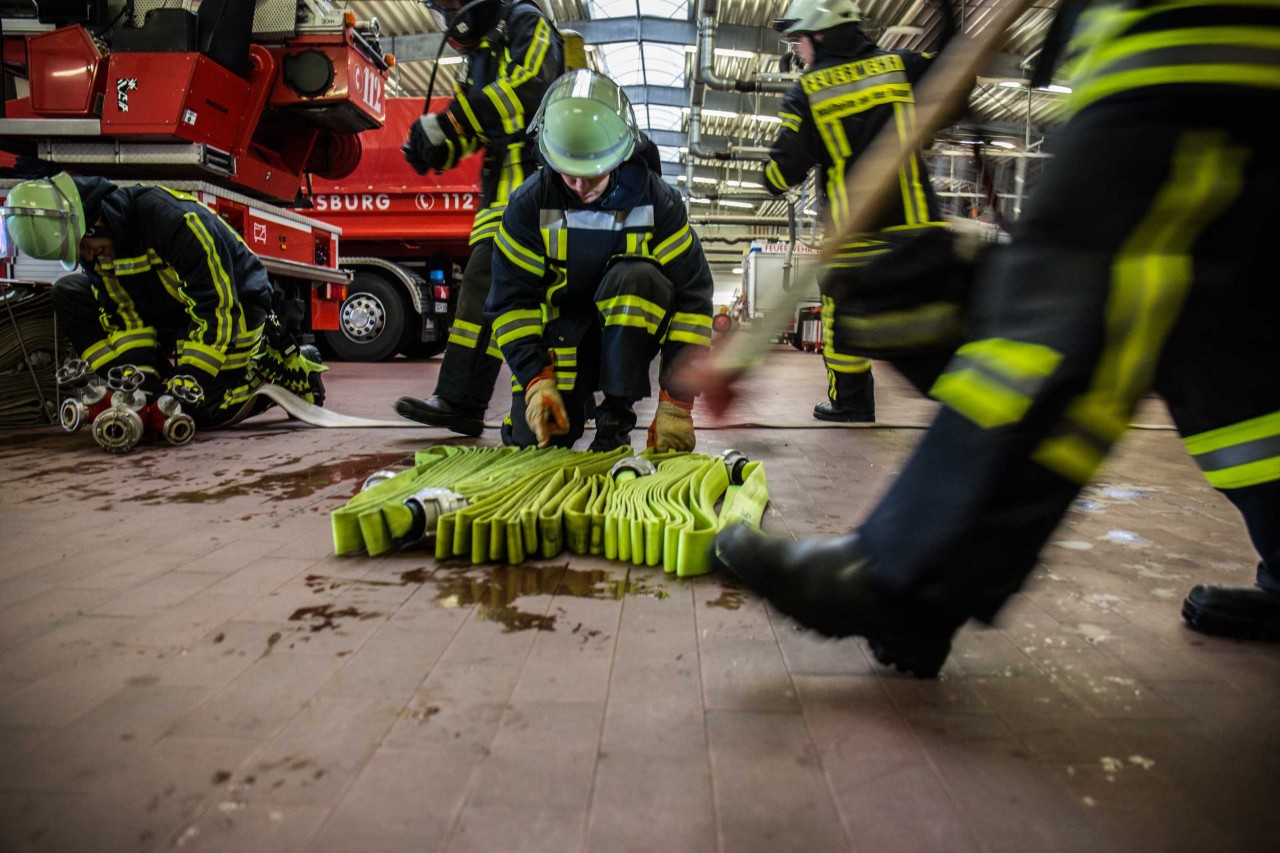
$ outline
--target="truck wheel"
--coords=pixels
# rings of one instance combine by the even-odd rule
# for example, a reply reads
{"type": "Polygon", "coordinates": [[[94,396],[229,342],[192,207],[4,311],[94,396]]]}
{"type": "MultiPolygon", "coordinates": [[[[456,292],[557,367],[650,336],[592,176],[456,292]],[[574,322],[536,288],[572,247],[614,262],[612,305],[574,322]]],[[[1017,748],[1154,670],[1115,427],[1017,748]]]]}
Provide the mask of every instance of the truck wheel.
{"type": "Polygon", "coordinates": [[[339,330],[322,332],[323,339],[337,358],[346,361],[377,362],[394,356],[403,346],[409,326],[407,301],[397,287],[379,276],[366,272],[356,272],[339,312],[339,330]]]}

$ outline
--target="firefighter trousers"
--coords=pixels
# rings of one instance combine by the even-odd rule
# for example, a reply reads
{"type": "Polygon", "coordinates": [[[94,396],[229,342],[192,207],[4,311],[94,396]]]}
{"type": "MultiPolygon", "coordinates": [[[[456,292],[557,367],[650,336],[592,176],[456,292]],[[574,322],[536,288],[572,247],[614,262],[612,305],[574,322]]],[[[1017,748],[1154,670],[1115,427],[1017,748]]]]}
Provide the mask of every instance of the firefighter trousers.
{"type": "Polygon", "coordinates": [[[1260,557],[1259,582],[1280,589],[1280,372],[1277,368],[1280,291],[1262,248],[1280,222],[1280,166],[1261,130],[1236,117],[1266,114],[1256,100],[1222,101],[1217,119],[1190,124],[1184,103],[1093,107],[1072,120],[1009,246],[996,253],[973,293],[970,333],[932,389],[944,406],[897,480],[859,528],[876,576],[888,587],[936,605],[958,617],[989,620],[1032,570],[1042,547],[1126,427],[1137,402],[1152,389],[1164,398],[1185,446],[1207,477],[1239,509],[1260,557]]]}
{"type": "MultiPolygon", "coordinates": [[[[546,325],[543,341],[551,355],[558,388],[565,403],[570,432],[552,438],[552,445],[570,447],[582,436],[586,419],[595,413],[594,391],[602,391],[606,397],[630,403],[650,395],[650,367],[670,326],[673,286],[656,263],[644,258],[619,258],[610,263],[594,295],[594,306],[584,306],[578,311],[560,305],[560,314],[546,325]]],[[[525,419],[524,389],[513,380],[512,412],[502,426],[503,443],[524,447],[537,442],[525,419]]]]}
{"type": "Polygon", "coordinates": [[[473,245],[471,255],[464,269],[456,313],[445,350],[434,394],[462,411],[482,416],[491,398],[502,363],[501,353],[491,338],[491,323],[486,319],[484,310],[491,283],[492,269],[493,239],[483,239],[473,245]]]}
{"type": "MultiPolygon", "coordinates": [[[[62,277],[53,285],[52,296],[57,317],[64,323],[68,337],[76,351],[82,354],[94,372],[103,377],[114,367],[133,364],[148,376],[143,389],[153,394],[159,392],[166,378],[185,371],[177,368],[170,359],[189,333],[191,318],[175,299],[135,305],[140,326],[132,329],[104,331],[93,283],[86,275],[76,273],[62,277]]],[[[203,402],[195,409],[184,408],[202,430],[223,425],[239,412],[261,380],[254,378],[253,361],[263,346],[263,331],[270,309],[270,305],[237,302],[235,311],[236,334],[220,371],[213,378],[200,371],[191,371],[204,393],[203,402]]]]}

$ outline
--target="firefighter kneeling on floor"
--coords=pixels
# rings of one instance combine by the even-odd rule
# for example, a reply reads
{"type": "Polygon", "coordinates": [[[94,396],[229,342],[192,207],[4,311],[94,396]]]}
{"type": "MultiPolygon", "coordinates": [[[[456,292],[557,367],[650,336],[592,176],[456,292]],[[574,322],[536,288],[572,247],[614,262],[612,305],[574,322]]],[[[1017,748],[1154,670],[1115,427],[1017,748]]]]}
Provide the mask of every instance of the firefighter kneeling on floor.
{"type": "Polygon", "coordinates": [[[650,394],[650,363],[660,353],[660,397],[647,444],[659,450],[694,450],[693,398],[669,391],[670,370],[689,348],[710,347],[712,279],[701,244],[691,229],[680,195],[655,174],[636,151],[640,140],[629,102],[613,81],[585,69],[562,75],[550,88],[531,127],[547,165],[512,194],[496,237],[492,284],[486,307],[495,338],[513,372],[513,405],[501,433],[506,444],[573,446],[594,408],[596,428],[592,451],[630,445],[636,418],[632,404],[650,394]],[[604,401],[595,408],[594,391],[603,391],[604,401]]]}
{"type": "Polygon", "coordinates": [[[255,414],[270,404],[262,397],[249,402],[255,389],[267,383],[277,384],[315,404],[323,402],[322,365],[303,354],[273,320],[272,285],[261,262],[225,222],[191,195],[159,186],[119,186],[99,177],[74,177],[61,172],[51,178],[26,181],[11,189],[3,211],[4,244],[37,259],[58,260],[67,270],[83,269],[55,281],[52,293],[55,313],[92,372],[104,377],[113,367],[133,366],[143,373],[142,391],[150,398],[166,393],[195,402],[184,407],[201,429],[222,426],[255,414]]]}

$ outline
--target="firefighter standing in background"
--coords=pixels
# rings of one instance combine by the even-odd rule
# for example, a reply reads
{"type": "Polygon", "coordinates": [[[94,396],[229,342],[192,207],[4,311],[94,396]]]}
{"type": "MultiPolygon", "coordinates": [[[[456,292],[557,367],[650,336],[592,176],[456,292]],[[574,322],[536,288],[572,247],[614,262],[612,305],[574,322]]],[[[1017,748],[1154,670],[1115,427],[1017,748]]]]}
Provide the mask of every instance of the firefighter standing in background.
{"type": "Polygon", "coordinates": [[[603,451],[630,444],[636,420],[633,402],[650,394],[650,362],[661,352],[660,398],[647,443],[658,450],[692,451],[695,443],[691,398],[676,398],[667,389],[671,370],[687,347],[710,347],[712,279],[700,242],[690,227],[681,197],[646,164],[629,102],[613,81],[588,70],[577,70],[554,82],[532,126],[547,166],[512,196],[499,228],[487,314],[493,321],[494,336],[513,372],[512,413],[503,426],[503,442],[520,446],[574,445],[594,407],[597,429],[590,449],[603,451]],[[603,391],[604,401],[595,408],[594,391],[603,391]]]}
{"type": "Polygon", "coordinates": [[[954,631],[969,618],[990,621],[1032,570],[1043,546],[1127,425],[1138,401],[1152,388],[1163,397],[1187,450],[1206,476],[1240,511],[1260,560],[1254,588],[1194,586],[1181,614],[1196,631],[1280,641],[1280,306],[1270,242],[1280,224],[1280,164],[1265,116],[1280,114],[1280,3],[1213,0],[1130,2],[1097,3],[1083,10],[1073,43],[1071,117],[1011,240],[978,279],[970,312],[971,334],[932,390],[944,406],[899,477],[861,525],[848,536],[792,542],[733,527],[717,536],[718,559],[785,613],[832,636],[867,636],[878,659],[927,677],[943,665],[954,631]]]}
{"type": "Polygon", "coordinates": [[[164,392],[196,403],[186,409],[200,428],[216,427],[246,414],[243,410],[254,390],[267,382],[279,384],[315,404],[323,401],[322,366],[302,356],[296,347],[267,339],[263,329],[276,330],[272,315],[272,285],[261,262],[223,220],[191,195],[159,186],[120,187],[100,177],[71,177],[62,172],[50,178],[23,182],[10,191],[3,213],[8,242],[35,258],[58,260],[70,271],[80,262],[84,271],[58,278],[52,289],[53,306],[72,343],[94,372],[104,377],[112,368],[130,365],[143,372],[142,391],[152,396],[164,392]]]}
{"type": "Polygon", "coordinates": [[[473,0],[464,6],[460,0],[433,0],[427,5],[447,22],[446,33],[452,44],[466,54],[467,73],[447,108],[421,117],[411,128],[404,156],[418,173],[451,169],[463,158],[484,148],[480,210],[475,217],[470,238],[472,252],[464,271],[456,312],[433,395],[425,400],[408,396],[398,399],[395,408],[402,417],[474,437],[482,434],[484,417],[501,365],[501,354],[492,341],[483,306],[490,288],[493,242],[510,195],[538,166],[525,129],[549,85],[564,69],[562,38],[533,0],[473,0]]]}
{"type": "MultiPolygon", "coordinates": [[[[763,173],[766,187],[775,196],[804,181],[813,166],[821,167],[821,191],[830,227],[840,230],[847,216],[846,174],[880,129],[891,122],[905,136],[914,120],[914,84],[929,66],[932,56],[910,51],[882,51],[860,30],[861,10],[856,0],[793,0],[775,26],[791,43],[806,68],[801,78],[784,97],[780,112],[782,126],[763,173]]],[[[833,337],[833,321],[850,280],[858,270],[925,239],[931,243],[948,232],[922,160],[915,153],[900,167],[900,190],[878,220],[872,234],[860,236],[842,248],[822,278],[823,356],[828,375],[828,401],[814,407],[815,419],[842,422],[875,421],[872,362],[843,348],[833,337]]]]}

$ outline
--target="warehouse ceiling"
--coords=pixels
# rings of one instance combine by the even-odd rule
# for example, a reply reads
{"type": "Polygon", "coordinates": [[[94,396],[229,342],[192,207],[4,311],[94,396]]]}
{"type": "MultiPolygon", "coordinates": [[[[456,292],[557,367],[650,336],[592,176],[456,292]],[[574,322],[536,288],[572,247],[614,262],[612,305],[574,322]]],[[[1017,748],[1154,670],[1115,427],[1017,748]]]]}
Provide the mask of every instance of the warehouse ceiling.
{"type": "MultiPolygon", "coordinates": [[[[780,94],[792,80],[780,72],[781,40],[769,25],[786,7],[788,0],[539,0],[560,29],[580,32],[588,46],[588,64],[622,84],[635,106],[638,122],[660,147],[668,180],[682,187],[694,183],[692,215],[703,214],[702,224],[724,224],[727,244],[749,236],[777,237],[790,206],[799,216],[815,216],[811,184],[786,200],[765,200],[759,180],[760,156],[777,134],[780,94]],[[699,67],[700,44],[711,47],[711,61],[699,67]]],[[[1011,211],[998,209],[1000,197],[1016,206],[1038,161],[1040,146],[1062,120],[1066,98],[1062,92],[1028,88],[1027,81],[1059,0],[1038,0],[1005,33],[998,53],[983,66],[963,120],[940,133],[930,152],[930,168],[950,212],[1004,224],[1011,211]]],[[[360,20],[378,19],[382,49],[396,56],[392,92],[424,96],[435,71],[434,95],[448,95],[461,62],[449,46],[442,47],[439,21],[419,0],[357,0],[347,3],[360,20]]],[[[862,0],[863,28],[883,49],[937,50],[944,40],[946,16],[937,0],[862,0]]],[[[983,30],[1002,0],[954,0],[955,20],[964,33],[983,30]]]]}

